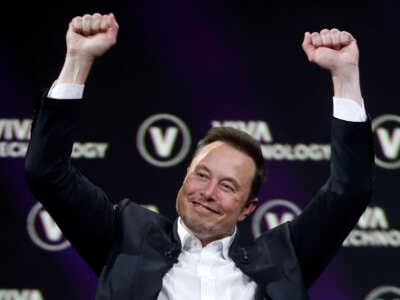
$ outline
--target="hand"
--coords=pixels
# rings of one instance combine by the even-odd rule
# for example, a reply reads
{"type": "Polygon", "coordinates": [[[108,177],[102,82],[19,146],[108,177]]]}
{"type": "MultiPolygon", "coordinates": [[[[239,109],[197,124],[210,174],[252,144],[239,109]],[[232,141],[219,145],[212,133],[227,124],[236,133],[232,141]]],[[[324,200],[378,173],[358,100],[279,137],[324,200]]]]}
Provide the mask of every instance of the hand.
{"type": "Polygon", "coordinates": [[[314,62],[315,63],[323,68],[330,70],[333,76],[337,76],[340,74],[350,72],[358,68],[359,57],[359,53],[356,41],[350,33],[333,28],[332,30],[324,29],[319,32],[314,32],[312,33],[306,32],[303,41],[302,46],[310,62],[314,62]]]}
{"type": "Polygon", "coordinates": [[[102,15],[98,13],[92,14],[94,15],[87,14],[73,18],[69,24],[69,27],[66,35],[67,47],[67,55],[72,56],[78,56],[83,58],[92,59],[102,55],[116,43],[119,26],[113,14],[102,15]]]}

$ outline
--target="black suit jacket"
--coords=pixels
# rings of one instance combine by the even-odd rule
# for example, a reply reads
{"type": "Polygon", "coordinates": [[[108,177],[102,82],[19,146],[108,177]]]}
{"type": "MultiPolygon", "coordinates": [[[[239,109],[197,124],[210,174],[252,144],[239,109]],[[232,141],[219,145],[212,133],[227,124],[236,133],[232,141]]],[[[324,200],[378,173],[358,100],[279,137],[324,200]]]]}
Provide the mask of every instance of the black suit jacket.
{"type": "MultiPolygon", "coordinates": [[[[46,92],[38,101],[32,126],[31,138],[25,162],[26,178],[32,192],[52,216],[72,244],[89,265],[99,276],[96,299],[139,300],[156,299],[162,285],[163,276],[177,260],[181,247],[175,224],[159,214],[152,212],[129,200],[124,200],[114,206],[105,193],[71,165],[70,157],[75,128],[84,101],[46,99],[46,92]]],[[[324,269],[340,247],[343,241],[358,220],[371,198],[373,156],[370,122],[348,122],[333,118],[331,133],[331,174],[325,185],[319,190],[300,216],[293,221],[285,223],[266,232],[249,245],[241,245],[236,237],[228,253],[237,266],[258,284],[260,296],[266,299],[283,300],[308,299],[307,290],[324,269]]]]}

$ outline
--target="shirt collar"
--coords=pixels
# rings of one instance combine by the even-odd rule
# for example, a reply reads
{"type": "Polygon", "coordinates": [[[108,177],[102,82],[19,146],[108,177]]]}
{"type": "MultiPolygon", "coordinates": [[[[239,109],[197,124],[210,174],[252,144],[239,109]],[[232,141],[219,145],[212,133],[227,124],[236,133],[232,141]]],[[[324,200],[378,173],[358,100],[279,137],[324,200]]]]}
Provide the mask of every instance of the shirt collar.
{"type": "MultiPolygon", "coordinates": [[[[189,232],[182,223],[182,219],[178,216],[177,229],[179,238],[181,242],[182,248],[183,249],[191,240],[195,239],[201,244],[200,240],[189,232]]],[[[235,225],[234,231],[235,232],[231,235],[218,240],[213,241],[212,243],[221,243],[222,247],[222,254],[225,259],[229,258],[228,253],[229,249],[232,243],[237,232],[237,229],[235,225]]]]}

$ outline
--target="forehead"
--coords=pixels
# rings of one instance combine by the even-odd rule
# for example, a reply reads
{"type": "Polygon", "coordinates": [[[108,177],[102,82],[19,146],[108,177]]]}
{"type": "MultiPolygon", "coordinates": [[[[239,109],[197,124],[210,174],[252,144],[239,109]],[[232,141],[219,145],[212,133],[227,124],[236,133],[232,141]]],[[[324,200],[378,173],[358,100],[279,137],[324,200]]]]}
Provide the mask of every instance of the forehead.
{"type": "Polygon", "coordinates": [[[219,141],[215,141],[205,146],[198,151],[194,157],[192,161],[190,166],[190,170],[194,169],[200,165],[208,168],[212,171],[227,172],[238,172],[244,175],[249,174],[253,177],[255,170],[255,164],[253,160],[250,156],[227,143],[219,141]]]}

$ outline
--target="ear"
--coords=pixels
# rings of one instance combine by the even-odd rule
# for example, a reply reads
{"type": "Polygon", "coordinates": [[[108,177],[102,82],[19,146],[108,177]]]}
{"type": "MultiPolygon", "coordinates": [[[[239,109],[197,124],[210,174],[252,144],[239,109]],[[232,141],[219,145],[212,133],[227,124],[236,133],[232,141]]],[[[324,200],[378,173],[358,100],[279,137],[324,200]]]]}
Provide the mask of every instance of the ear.
{"type": "Polygon", "coordinates": [[[238,221],[242,221],[246,219],[255,209],[258,203],[259,199],[256,197],[251,200],[248,201],[242,209],[242,210],[239,216],[238,221]]]}

